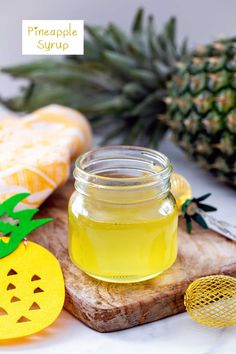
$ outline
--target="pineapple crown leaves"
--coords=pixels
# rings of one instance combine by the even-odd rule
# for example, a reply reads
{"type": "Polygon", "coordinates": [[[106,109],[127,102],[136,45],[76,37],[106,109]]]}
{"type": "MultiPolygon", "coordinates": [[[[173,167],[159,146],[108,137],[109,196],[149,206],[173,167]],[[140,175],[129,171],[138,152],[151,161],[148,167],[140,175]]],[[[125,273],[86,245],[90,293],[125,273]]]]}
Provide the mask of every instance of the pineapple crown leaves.
{"type": "Polygon", "coordinates": [[[167,84],[178,62],[187,59],[188,55],[186,40],[178,47],[176,40],[176,19],[172,18],[164,25],[161,31],[157,32],[153,16],[146,17],[143,9],[138,9],[129,33],[124,32],[116,25],[112,23],[105,26],[86,26],[85,51],[84,56],[65,56],[59,61],[47,59],[3,69],[2,71],[14,77],[27,79],[28,83],[18,95],[9,100],[2,100],[11,110],[22,111],[32,111],[42,106],[52,103],[62,104],[79,110],[88,116],[96,132],[105,128],[106,136],[102,144],[122,136],[122,143],[129,144],[136,142],[155,147],[167,130],[167,126],[158,117],[166,112],[166,105],[164,101],[167,89],[167,84]]]}
{"type": "Polygon", "coordinates": [[[212,212],[217,210],[218,209],[210,205],[201,202],[208,198],[211,194],[212,193],[208,193],[203,195],[198,198],[194,198],[188,199],[183,203],[182,208],[182,214],[186,222],[186,226],[188,233],[190,233],[191,235],[192,229],[192,220],[199,224],[201,227],[206,229],[209,227],[208,226],[203,217],[198,212],[199,209],[204,211],[207,212],[212,212]]]}
{"type": "Polygon", "coordinates": [[[18,203],[30,195],[29,193],[20,193],[15,195],[14,195],[0,204],[0,231],[3,236],[8,236],[3,240],[1,237],[0,242],[0,258],[3,258],[15,251],[21,242],[30,232],[53,220],[50,218],[38,219],[32,220],[33,216],[38,212],[38,209],[30,209],[15,211],[14,210],[18,203]]]}

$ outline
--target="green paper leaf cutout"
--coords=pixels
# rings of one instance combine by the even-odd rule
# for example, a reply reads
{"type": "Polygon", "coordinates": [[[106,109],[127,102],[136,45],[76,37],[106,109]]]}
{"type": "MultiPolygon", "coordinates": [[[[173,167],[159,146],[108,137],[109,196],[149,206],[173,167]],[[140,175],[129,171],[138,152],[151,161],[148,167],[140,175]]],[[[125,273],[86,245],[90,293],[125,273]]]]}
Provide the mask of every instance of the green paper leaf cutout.
{"type": "Polygon", "coordinates": [[[201,209],[202,210],[206,212],[212,212],[217,210],[218,209],[212,206],[200,202],[208,198],[211,194],[212,193],[208,193],[204,195],[198,198],[186,199],[182,205],[182,214],[186,222],[186,226],[188,233],[191,233],[192,229],[192,220],[193,220],[197,223],[203,228],[207,229],[209,227],[208,226],[203,217],[194,210],[194,214],[189,212],[188,207],[191,203],[196,203],[194,204],[198,206],[197,207],[196,211],[201,209]]]}
{"type": "Polygon", "coordinates": [[[206,204],[200,203],[198,203],[198,207],[204,211],[209,212],[217,211],[217,208],[214,207],[206,204]]]}
{"type": "Polygon", "coordinates": [[[207,224],[203,218],[200,214],[196,213],[196,214],[192,216],[192,219],[202,227],[202,228],[207,229],[208,229],[208,225],[207,224]]]}
{"type": "Polygon", "coordinates": [[[8,236],[8,241],[0,239],[0,259],[5,257],[14,252],[26,236],[36,229],[52,220],[51,218],[37,219],[32,220],[33,216],[38,212],[38,208],[32,209],[26,209],[18,211],[13,211],[18,203],[30,195],[29,193],[19,193],[9,198],[0,204],[0,231],[3,236],[8,236]]]}
{"type": "Polygon", "coordinates": [[[202,197],[196,198],[197,203],[198,202],[200,202],[208,198],[211,194],[212,193],[207,193],[207,194],[200,196],[202,197]]]}
{"type": "Polygon", "coordinates": [[[186,218],[186,223],[187,231],[190,235],[192,231],[192,222],[190,217],[188,221],[186,218]]]}

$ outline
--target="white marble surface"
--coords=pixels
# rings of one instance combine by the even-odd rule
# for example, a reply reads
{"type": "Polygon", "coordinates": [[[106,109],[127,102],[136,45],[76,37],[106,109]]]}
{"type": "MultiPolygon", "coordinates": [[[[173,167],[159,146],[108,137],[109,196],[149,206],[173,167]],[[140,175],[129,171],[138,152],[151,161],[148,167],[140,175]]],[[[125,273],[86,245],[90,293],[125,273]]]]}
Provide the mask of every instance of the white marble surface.
{"type": "MultiPolygon", "coordinates": [[[[146,352],[150,354],[236,354],[236,327],[222,328],[208,328],[194,323],[187,314],[181,314],[157,322],[118,332],[101,334],[90,329],[75,319],[69,314],[63,311],[57,321],[49,328],[36,335],[29,337],[26,339],[9,342],[0,343],[0,352],[5,354],[22,353],[34,354],[38,353],[49,354],[53,353],[62,354],[66,353],[71,354],[142,354],[146,352]]],[[[161,146],[160,150],[168,155],[177,171],[181,173],[189,180],[193,187],[194,195],[199,196],[204,193],[208,192],[212,192],[212,196],[209,202],[218,207],[217,217],[236,224],[236,194],[234,190],[217,182],[209,175],[205,172],[199,169],[196,164],[186,158],[181,151],[167,139],[161,146]]]]}
{"type": "Polygon", "coordinates": [[[187,314],[181,314],[167,319],[118,332],[108,333],[99,333],[89,329],[64,311],[55,324],[46,330],[37,335],[32,336],[27,339],[13,342],[9,344],[0,345],[0,352],[6,354],[24,353],[31,354],[62,354],[66,353],[71,354],[146,354],[235,354],[236,350],[236,327],[232,327],[225,329],[207,328],[195,323],[189,318],[187,314]]]}

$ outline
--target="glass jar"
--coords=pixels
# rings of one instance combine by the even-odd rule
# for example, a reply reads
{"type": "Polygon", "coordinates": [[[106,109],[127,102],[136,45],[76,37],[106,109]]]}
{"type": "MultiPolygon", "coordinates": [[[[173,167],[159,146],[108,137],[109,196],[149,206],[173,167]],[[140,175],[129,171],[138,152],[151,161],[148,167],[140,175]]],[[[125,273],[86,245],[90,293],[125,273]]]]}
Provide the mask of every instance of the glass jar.
{"type": "Polygon", "coordinates": [[[70,256],[74,264],[91,276],[104,281],[125,283],[136,282],[152,278],[161,273],[172,265],[176,258],[177,252],[177,232],[178,214],[175,201],[170,191],[170,178],[172,167],[167,157],[156,151],[146,148],[126,146],[116,146],[97,149],[86,153],[77,159],[74,172],[75,182],[75,191],[72,195],[69,204],[69,248],[70,256]]]}

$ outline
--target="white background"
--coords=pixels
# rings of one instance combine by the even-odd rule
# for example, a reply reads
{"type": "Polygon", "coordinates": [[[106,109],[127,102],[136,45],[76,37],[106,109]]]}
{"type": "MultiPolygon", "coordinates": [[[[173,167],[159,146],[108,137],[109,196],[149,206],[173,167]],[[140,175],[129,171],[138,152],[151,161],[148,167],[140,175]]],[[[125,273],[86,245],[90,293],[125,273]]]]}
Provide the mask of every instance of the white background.
{"type": "MultiPolygon", "coordinates": [[[[231,35],[236,34],[236,1],[202,0],[195,1],[189,0],[118,0],[69,0],[65,1],[57,0],[0,0],[0,66],[13,64],[23,61],[30,60],[30,57],[21,57],[21,19],[84,19],[86,23],[101,24],[113,20],[127,30],[137,7],[144,4],[149,13],[154,13],[160,26],[171,15],[176,14],[179,20],[179,37],[182,38],[187,35],[191,38],[191,45],[205,43],[215,38],[220,34],[231,35]]],[[[100,334],[88,328],[64,311],[54,325],[39,334],[23,340],[18,340],[11,342],[0,343],[0,353],[8,354],[21,353],[35,354],[39,353],[49,354],[53,353],[62,354],[141,354],[145,353],[178,354],[235,354],[236,342],[236,326],[225,329],[206,328],[195,323],[185,314],[179,315],[150,324],[123,331],[107,334],[100,334]]],[[[217,182],[209,175],[197,167],[195,163],[186,159],[182,152],[166,139],[161,145],[160,150],[168,155],[174,165],[175,169],[184,175],[191,183],[196,197],[207,192],[212,192],[211,204],[218,207],[217,216],[232,223],[236,224],[236,208],[235,191],[217,182]]],[[[0,76],[0,94],[7,95],[14,92],[14,86],[11,81],[0,76]]]]}

